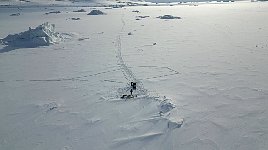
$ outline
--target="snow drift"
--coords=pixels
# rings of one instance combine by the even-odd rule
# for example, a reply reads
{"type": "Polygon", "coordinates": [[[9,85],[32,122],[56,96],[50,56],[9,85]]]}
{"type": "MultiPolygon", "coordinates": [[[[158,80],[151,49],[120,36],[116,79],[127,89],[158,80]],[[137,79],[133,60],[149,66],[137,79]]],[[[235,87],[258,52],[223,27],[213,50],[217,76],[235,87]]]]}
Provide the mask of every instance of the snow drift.
{"type": "Polygon", "coordinates": [[[2,41],[5,45],[19,47],[33,47],[44,46],[48,46],[51,44],[57,43],[61,41],[62,40],[62,36],[57,32],[55,32],[55,24],[50,24],[47,22],[41,25],[40,25],[34,29],[33,30],[30,26],[28,31],[22,32],[21,33],[12,35],[12,34],[9,35],[3,39],[2,40],[2,41]]]}

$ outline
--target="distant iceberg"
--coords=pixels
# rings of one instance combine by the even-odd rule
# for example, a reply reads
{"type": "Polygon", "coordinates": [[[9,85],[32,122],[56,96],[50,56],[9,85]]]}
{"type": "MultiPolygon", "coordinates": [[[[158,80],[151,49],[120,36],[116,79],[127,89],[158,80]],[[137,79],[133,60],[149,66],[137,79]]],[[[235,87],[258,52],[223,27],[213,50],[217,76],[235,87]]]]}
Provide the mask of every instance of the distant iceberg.
{"type": "Polygon", "coordinates": [[[99,10],[92,10],[91,12],[86,15],[104,15],[107,14],[99,10]]]}

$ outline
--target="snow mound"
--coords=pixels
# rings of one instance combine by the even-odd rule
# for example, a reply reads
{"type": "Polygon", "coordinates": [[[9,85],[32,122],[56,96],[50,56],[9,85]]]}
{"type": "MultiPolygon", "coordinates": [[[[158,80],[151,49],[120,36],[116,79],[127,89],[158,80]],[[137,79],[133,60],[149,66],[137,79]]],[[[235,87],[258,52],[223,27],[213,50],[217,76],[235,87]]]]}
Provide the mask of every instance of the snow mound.
{"type": "Polygon", "coordinates": [[[177,116],[179,115],[175,113],[178,111],[175,109],[176,107],[174,103],[173,103],[171,99],[169,99],[164,96],[164,97],[160,98],[162,97],[157,98],[157,100],[161,102],[160,103],[158,106],[160,117],[161,117],[167,120],[167,127],[171,129],[179,128],[181,127],[183,123],[183,119],[177,116]]]}
{"type": "Polygon", "coordinates": [[[168,124],[168,128],[174,129],[175,128],[180,128],[181,127],[183,123],[183,119],[169,118],[168,124]]]}
{"type": "Polygon", "coordinates": [[[47,112],[57,109],[59,106],[56,102],[50,102],[52,103],[44,104],[43,106],[46,111],[47,112]]]}
{"type": "Polygon", "coordinates": [[[6,45],[10,46],[27,47],[33,47],[44,46],[48,46],[51,44],[57,43],[61,41],[62,40],[62,36],[57,32],[55,32],[55,26],[54,24],[50,24],[47,22],[41,25],[40,25],[34,29],[31,29],[29,26],[29,30],[24,32],[18,33],[20,34],[9,35],[1,41],[6,45]]]}
{"type": "Polygon", "coordinates": [[[15,14],[11,14],[10,16],[20,16],[20,13],[13,13],[15,14]]]}
{"type": "Polygon", "coordinates": [[[104,15],[107,14],[99,10],[92,10],[91,12],[86,15],[104,15]]]}
{"type": "Polygon", "coordinates": [[[174,107],[175,109],[175,105],[170,101],[172,100],[168,99],[165,98],[164,100],[160,102],[159,109],[160,109],[160,113],[165,113],[170,112],[174,107]]]}
{"type": "Polygon", "coordinates": [[[165,16],[160,16],[156,18],[165,19],[183,19],[180,17],[178,17],[170,15],[163,15],[165,16]]]}

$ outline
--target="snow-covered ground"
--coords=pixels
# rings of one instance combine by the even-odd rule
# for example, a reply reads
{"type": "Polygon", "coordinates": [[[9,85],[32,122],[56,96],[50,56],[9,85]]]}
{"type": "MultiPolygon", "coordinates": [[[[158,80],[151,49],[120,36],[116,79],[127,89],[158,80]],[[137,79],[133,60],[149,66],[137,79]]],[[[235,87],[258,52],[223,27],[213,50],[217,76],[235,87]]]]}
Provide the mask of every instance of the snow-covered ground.
{"type": "Polygon", "coordinates": [[[59,43],[46,46],[31,48],[19,45],[0,45],[0,150],[14,149],[25,150],[33,149],[42,150],[52,149],[59,150],[123,150],[127,149],[168,150],[266,150],[268,146],[268,46],[268,3],[235,2],[222,4],[183,5],[169,6],[128,7],[112,9],[98,8],[106,15],[87,15],[94,7],[0,7],[0,40],[12,34],[17,34],[47,22],[55,25],[55,31],[59,32],[63,38],[59,43]],[[137,81],[137,89],[133,93],[138,96],[131,99],[121,99],[122,94],[129,94],[130,81],[137,81]],[[156,17],[171,15],[182,19],[161,19],[156,17]],[[84,8],[87,12],[73,12],[84,8]],[[57,11],[61,13],[47,13],[57,11]]]}

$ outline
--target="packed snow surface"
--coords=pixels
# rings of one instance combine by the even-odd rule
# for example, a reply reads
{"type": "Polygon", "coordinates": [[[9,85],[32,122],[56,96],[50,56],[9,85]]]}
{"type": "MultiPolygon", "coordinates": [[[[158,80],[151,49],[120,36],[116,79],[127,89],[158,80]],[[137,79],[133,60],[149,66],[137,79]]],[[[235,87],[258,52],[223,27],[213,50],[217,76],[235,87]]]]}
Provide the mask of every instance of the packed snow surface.
{"type": "Polygon", "coordinates": [[[26,7],[10,7],[0,6],[0,38],[4,39],[0,45],[0,150],[86,150],[135,150],[139,149],[156,150],[268,150],[268,68],[268,23],[265,19],[268,15],[268,3],[235,2],[222,4],[210,3],[204,3],[193,7],[188,5],[160,6],[136,6],[113,9],[105,9],[110,7],[98,7],[99,10],[108,14],[101,16],[90,16],[86,14],[97,7],[78,7],[74,1],[75,6],[71,5],[58,7],[46,6],[35,7],[31,5],[26,7]],[[165,15],[180,16],[182,20],[172,19],[160,19],[156,17],[165,15]],[[61,36],[71,38],[48,46],[38,46],[57,42],[61,36]],[[137,86],[131,95],[131,82],[135,82],[137,86]],[[53,25],[43,22],[49,22],[57,25],[57,33],[53,25]],[[11,48],[13,43],[20,44],[15,48],[11,48]],[[38,27],[26,31],[29,26],[38,27]],[[83,9],[87,12],[73,12],[83,9]],[[37,46],[29,48],[28,44],[37,46]],[[130,96],[126,98],[120,98],[124,95],[130,96]],[[17,13],[21,15],[9,16],[17,13]]]}

